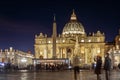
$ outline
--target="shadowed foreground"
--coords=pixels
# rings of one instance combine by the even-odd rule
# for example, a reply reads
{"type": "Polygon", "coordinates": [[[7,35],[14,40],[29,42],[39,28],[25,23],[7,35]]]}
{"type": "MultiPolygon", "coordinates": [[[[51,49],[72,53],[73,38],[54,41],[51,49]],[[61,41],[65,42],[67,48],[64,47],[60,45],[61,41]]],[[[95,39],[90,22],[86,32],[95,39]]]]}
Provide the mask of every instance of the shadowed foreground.
{"type": "MultiPolygon", "coordinates": [[[[62,71],[56,72],[58,71],[54,72],[48,72],[50,71],[45,72],[47,71],[33,72],[24,71],[20,72],[11,72],[7,73],[3,72],[0,73],[0,80],[74,80],[74,75],[73,71],[62,71]]],[[[96,77],[96,76],[93,71],[80,71],[80,73],[78,77],[79,79],[76,80],[97,80],[96,77]]],[[[112,71],[111,74],[111,80],[120,80],[120,72],[118,71],[112,71]]],[[[102,80],[106,80],[103,78],[105,78],[104,71],[101,76],[102,80]]]]}

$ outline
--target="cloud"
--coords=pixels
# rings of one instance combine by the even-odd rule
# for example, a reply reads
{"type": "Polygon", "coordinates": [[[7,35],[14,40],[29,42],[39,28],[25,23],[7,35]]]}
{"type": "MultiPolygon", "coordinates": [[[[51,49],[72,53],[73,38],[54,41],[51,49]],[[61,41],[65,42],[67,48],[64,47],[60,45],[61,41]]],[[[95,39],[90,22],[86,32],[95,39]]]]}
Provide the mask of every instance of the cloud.
{"type": "Polygon", "coordinates": [[[21,33],[28,33],[35,32],[45,27],[43,27],[43,26],[38,23],[35,23],[31,21],[16,21],[4,20],[0,20],[0,29],[5,31],[8,32],[6,31],[10,32],[21,33]]]}

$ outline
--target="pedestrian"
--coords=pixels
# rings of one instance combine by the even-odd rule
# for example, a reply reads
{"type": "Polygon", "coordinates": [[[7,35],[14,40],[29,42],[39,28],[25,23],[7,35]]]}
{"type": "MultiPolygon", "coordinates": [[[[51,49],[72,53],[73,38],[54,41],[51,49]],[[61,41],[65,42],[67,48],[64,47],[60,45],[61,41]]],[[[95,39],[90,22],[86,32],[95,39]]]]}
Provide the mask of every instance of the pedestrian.
{"type": "Polygon", "coordinates": [[[104,67],[106,80],[110,80],[110,76],[111,64],[111,60],[109,56],[109,53],[106,53],[106,55],[104,63],[104,67]]]}
{"type": "Polygon", "coordinates": [[[120,70],[120,64],[119,62],[118,67],[120,70]]]}
{"type": "Polygon", "coordinates": [[[101,56],[97,56],[96,62],[95,73],[97,76],[97,80],[101,80],[100,76],[101,72],[102,62],[101,56]]]}
{"type": "Polygon", "coordinates": [[[74,75],[74,79],[77,80],[77,75],[79,75],[79,66],[80,62],[79,59],[77,55],[75,55],[75,57],[73,59],[73,63],[74,75]]]}

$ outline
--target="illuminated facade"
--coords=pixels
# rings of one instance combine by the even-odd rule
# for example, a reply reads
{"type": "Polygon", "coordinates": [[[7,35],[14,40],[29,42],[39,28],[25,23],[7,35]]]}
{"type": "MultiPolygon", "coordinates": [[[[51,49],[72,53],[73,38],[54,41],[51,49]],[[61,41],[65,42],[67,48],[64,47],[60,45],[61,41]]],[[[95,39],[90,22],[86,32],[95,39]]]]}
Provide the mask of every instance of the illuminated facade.
{"type": "MultiPolygon", "coordinates": [[[[111,47],[109,47],[107,52],[109,53],[112,61],[113,67],[117,67],[120,62],[120,30],[119,28],[119,33],[115,38],[115,42],[113,42],[111,47]]],[[[107,44],[107,46],[108,46],[108,45],[107,44]]]]}
{"type": "Polygon", "coordinates": [[[14,50],[11,46],[10,49],[5,49],[4,52],[1,48],[0,53],[0,62],[5,63],[9,63],[14,66],[18,66],[18,68],[28,67],[26,66],[31,65],[32,65],[33,61],[31,60],[34,58],[33,54],[32,54],[25,52],[17,50],[14,50]]]}
{"type": "MultiPolygon", "coordinates": [[[[52,37],[48,37],[46,34],[40,33],[39,35],[35,35],[35,45],[34,43],[35,56],[37,59],[42,58],[53,58],[53,55],[55,55],[56,58],[70,58],[68,59],[72,62],[73,57],[75,53],[78,55],[79,55],[81,63],[79,64],[90,64],[94,62],[94,58],[98,55],[102,56],[103,58],[104,56],[105,40],[105,38],[104,33],[99,32],[101,31],[97,31],[96,33],[94,33],[87,35],[87,34],[84,29],[84,27],[77,19],[77,17],[74,11],[73,10],[71,17],[70,16],[70,21],[67,23],[65,25],[63,29],[62,34],[57,35],[56,38],[56,46],[57,47],[53,48],[53,34],[52,37]],[[56,49],[56,53],[54,54],[53,53],[53,49],[56,49]]],[[[57,27],[55,20],[53,23],[53,27],[55,26],[57,27]]]]}

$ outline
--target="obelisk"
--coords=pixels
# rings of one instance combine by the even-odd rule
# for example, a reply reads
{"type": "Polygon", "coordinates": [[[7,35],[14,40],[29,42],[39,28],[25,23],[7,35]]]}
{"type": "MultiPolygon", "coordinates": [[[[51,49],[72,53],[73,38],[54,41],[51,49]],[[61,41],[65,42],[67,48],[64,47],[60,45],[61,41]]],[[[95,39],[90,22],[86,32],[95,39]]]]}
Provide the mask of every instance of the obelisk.
{"type": "Polygon", "coordinates": [[[53,42],[53,58],[56,58],[56,41],[57,31],[57,27],[55,15],[54,16],[53,29],[53,36],[52,34],[53,42]]]}

